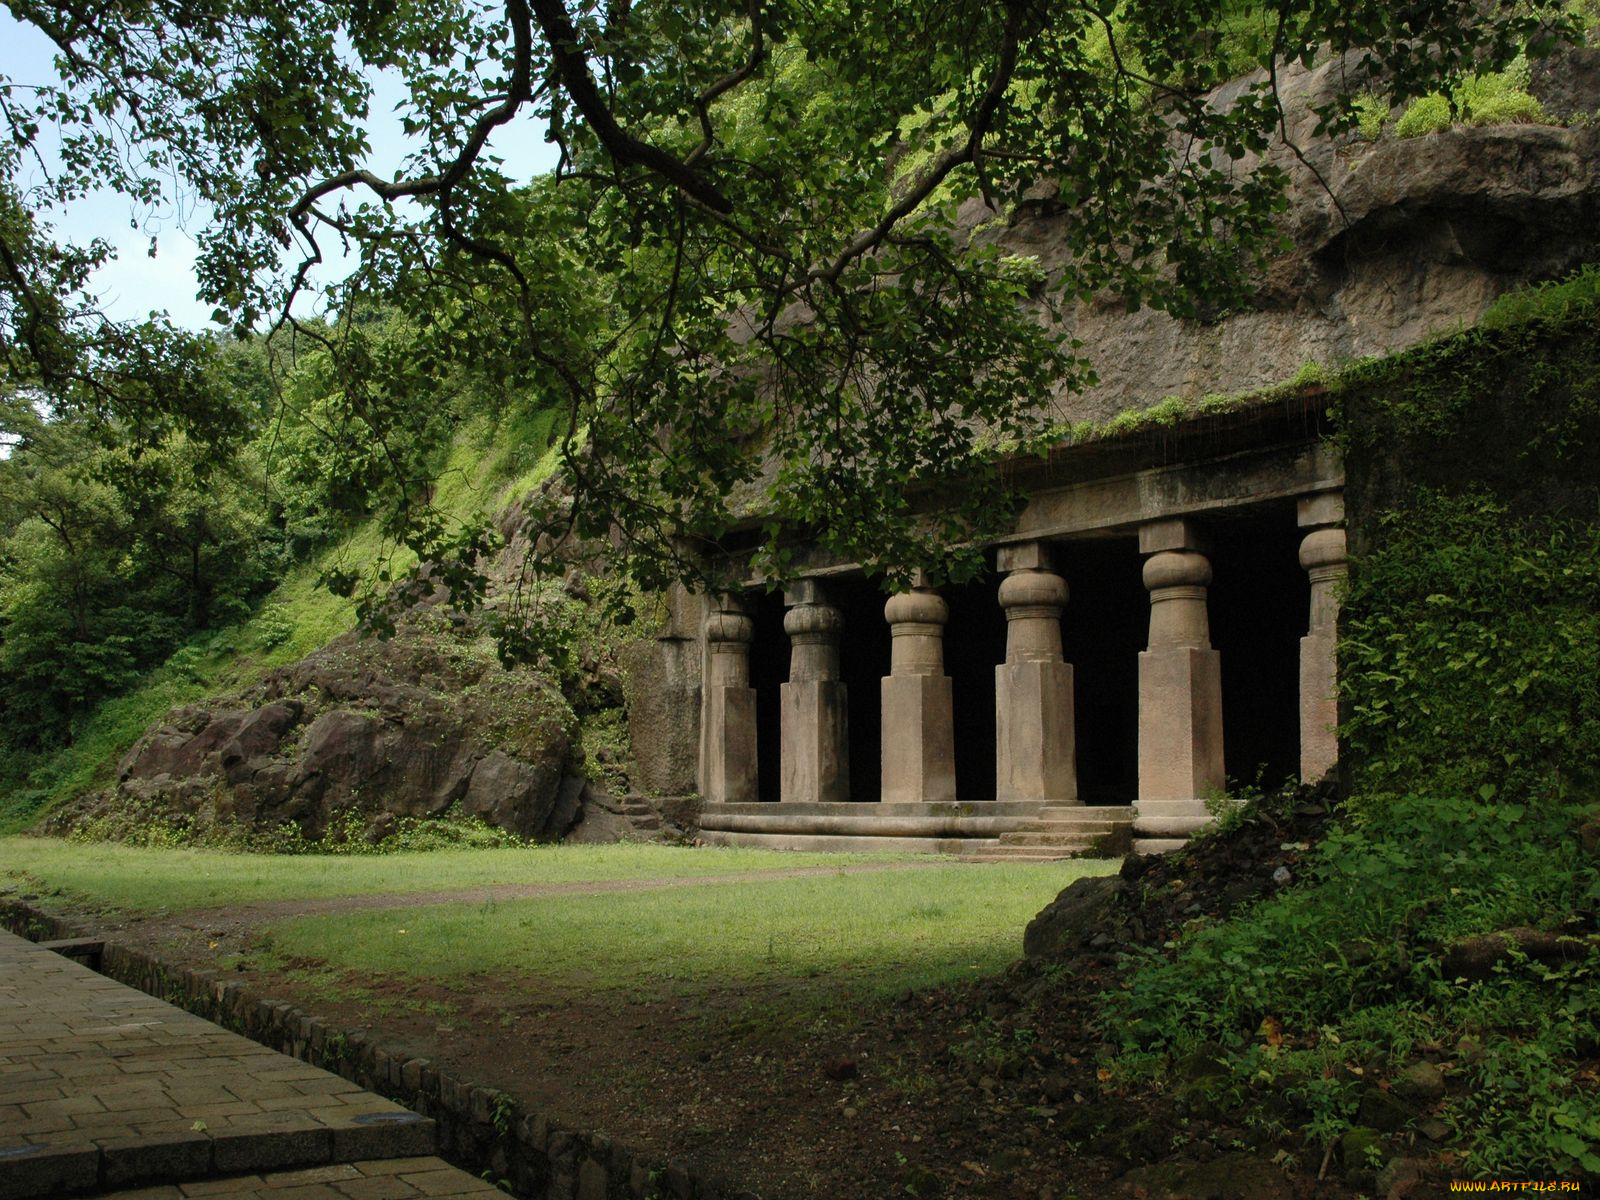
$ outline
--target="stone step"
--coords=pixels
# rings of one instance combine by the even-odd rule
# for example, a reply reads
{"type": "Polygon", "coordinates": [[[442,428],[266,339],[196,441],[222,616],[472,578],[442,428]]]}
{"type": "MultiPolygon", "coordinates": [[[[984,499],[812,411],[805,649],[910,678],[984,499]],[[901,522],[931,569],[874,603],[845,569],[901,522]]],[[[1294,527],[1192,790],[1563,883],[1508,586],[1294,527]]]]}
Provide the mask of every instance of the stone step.
{"type": "Polygon", "coordinates": [[[1076,858],[1082,855],[1082,848],[1059,847],[1054,849],[1040,848],[1015,848],[1007,853],[1002,847],[979,852],[964,853],[958,856],[961,862],[985,863],[1054,862],[1076,858]]]}
{"type": "Polygon", "coordinates": [[[746,832],[710,830],[702,827],[699,840],[705,844],[751,846],[782,850],[945,854],[954,856],[983,850],[997,845],[996,839],[980,837],[952,838],[943,837],[812,834],[793,832],[746,832]]]}
{"type": "Polygon", "coordinates": [[[636,816],[629,814],[630,823],[635,830],[642,831],[659,831],[662,827],[662,823],[659,817],[654,815],[644,816],[636,816]]]}
{"type": "Polygon", "coordinates": [[[1021,831],[1001,833],[998,840],[1002,847],[1050,846],[1067,845],[1087,848],[1103,838],[1110,836],[1113,830],[1081,830],[1021,831]]]}
{"type": "Polygon", "coordinates": [[[85,963],[96,970],[104,950],[104,940],[96,938],[67,938],[43,941],[36,943],[39,947],[85,963]]]}

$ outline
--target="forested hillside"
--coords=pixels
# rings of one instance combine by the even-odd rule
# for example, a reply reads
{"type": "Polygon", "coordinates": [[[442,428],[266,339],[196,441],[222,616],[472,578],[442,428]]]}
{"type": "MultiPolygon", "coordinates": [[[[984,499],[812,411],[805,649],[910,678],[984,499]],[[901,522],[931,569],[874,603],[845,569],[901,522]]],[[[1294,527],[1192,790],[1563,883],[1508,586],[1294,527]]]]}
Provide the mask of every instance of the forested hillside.
{"type": "MultiPolygon", "coordinates": [[[[14,828],[31,823],[43,808],[99,785],[133,741],[174,704],[242,686],[358,625],[357,588],[407,578],[418,561],[392,533],[395,514],[425,503],[449,536],[466,529],[488,549],[495,517],[549,473],[554,414],[459,381],[424,406],[406,401],[404,376],[391,381],[397,393],[371,392],[357,416],[326,351],[312,339],[283,333],[273,340],[219,338],[198,343],[191,367],[223,436],[205,445],[169,423],[138,427],[91,412],[47,413],[14,399],[10,454],[0,462],[0,523],[8,531],[0,550],[0,700],[5,823],[14,828]]],[[[413,350],[399,320],[381,313],[357,331],[338,331],[401,371],[413,350]]]]}

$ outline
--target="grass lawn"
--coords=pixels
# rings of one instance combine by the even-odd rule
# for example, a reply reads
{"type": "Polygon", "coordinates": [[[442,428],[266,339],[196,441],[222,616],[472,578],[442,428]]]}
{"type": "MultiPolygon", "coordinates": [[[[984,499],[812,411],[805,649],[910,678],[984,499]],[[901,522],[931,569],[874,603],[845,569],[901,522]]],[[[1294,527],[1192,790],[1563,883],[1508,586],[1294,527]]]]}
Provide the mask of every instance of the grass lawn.
{"type": "Polygon", "coordinates": [[[645,892],[587,894],[325,914],[273,924],[266,933],[273,957],[328,964],[308,975],[380,974],[435,981],[459,987],[477,977],[534,976],[551,985],[656,995],[702,990],[708,986],[826,978],[828,988],[870,993],[892,991],[993,972],[1020,956],[1023,926],[1075,877],[1115,870],[1114,862],[1071,862],[1043,864],[962,864],[750,882],[673,886],[645,892]]]}
{"type": "Polygon", "coordinates": [[[877,994],[995,971],[1017,957],[1024,924],[1075,877],[1115,870],[1115,863],[1094,861],[1029,864],[927,863],[914,870],[896,869],[906,856],[812,854],[731,848],[687,848],[640,844],[451,850],[378,856],[274,856],[11,837],[0,839],[0,883],[118,909],[170,914],[248,903],[409,894],[512,884],[562,884],[617,881],[683,881],[641,890],[410,905],[279,918],[260,928],[252,948],[233,947],[268,970],[290,966],[311,987],[348,988],[361,978],[428,981],[470,990],[474,980],[538,978],[548,991],[682,994],[725,985],[815,983],[830,993],[877,994]],[[800,877],[781,875],[794,867],[884,867],[800,877]],[[696,878],[756,872],[777,874],[755,881],[698,883],[696,878]]]}
{"type": "Polygon", "coordinates": [[[278,856],[189,849],[139,848],[113,843],[73,843],[54,838],[0,837],[0,886],[15,884],[23,891],[59,892],[76,899],[135,910],[180,910],[267,901],[311,900],[342,896],[397,894],[508,884],[558,884],[653,878],[678,878],[885,861],[887,856],[784,852],[735,848],[687,848],[648,844],[589,846],[544,845],[510,848],[446,850],[374,856],[297,855],[278,856]]]}

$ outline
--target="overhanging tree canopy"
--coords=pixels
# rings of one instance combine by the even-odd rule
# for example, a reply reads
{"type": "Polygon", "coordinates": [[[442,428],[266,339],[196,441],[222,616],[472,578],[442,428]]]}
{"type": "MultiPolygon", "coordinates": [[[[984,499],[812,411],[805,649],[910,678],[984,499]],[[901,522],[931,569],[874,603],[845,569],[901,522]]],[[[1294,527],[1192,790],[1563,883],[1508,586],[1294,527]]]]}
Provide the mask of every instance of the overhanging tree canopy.
{"type": "MultiPolygon", "coordinates": [[[[0,158],[15,180],[41,127],[60,126],[61,166],[42,187],[6,198],[0,326],[14,384],[142,413],[204,414],[155,382],[105,393],[92,382],[120,367],[109,327],[81,306],[82,273],[33,232],[28,210],[108,184],[145,203],[173,184],[194,189],[215,211],[203,238],[202,288],[241,329],[291,313],[313,265],[337,242],[360,247],[360,270],[329,295],[338,320],[306,328],[334,350],[345,398],[380,438],[452,371],[565,406],[571,521],[579,534],[607,534],[647,582],[689,571],[686,538],[717,539],[745,512],[764,519],[764,565],[781,575],[795,528],[840,554],[892,572],[916,564],[959,575],[973,564],[952,546],[999,520],[1009,501],[991,466],[997,447],[1023,445],[1049,421],[1049,399],[1089,370],[1029,307],[1105,291],[1186,314],[1235,300],[1272,240],[1285,177],[1260,156],[1283,125],[1276,80],[1283,64],[1345,54],[1347,87],[1320,112],[1327,131],[1349,128],[1362,92],[1398,102],[1571,33],[1560,8],[1483,0],[1420,2],[1137,0],[1106,6],[1026,0],[503,1],[353,0],[265,8],[250,0],[11,0],[11,10],[57,46],[60,87],[0,94],[8,134],[0,158]],[[956,209],[979,196],[999,215],[1029,189],[1044,187],[1073,213],[1062,229],[1075,266],[1048,281],[961,234],[956,209]],[[394,178],[367,171],[363,125],[373,69],[398,71],[410,94],[400,115],[421,148],[394,178]],[[532,114],[561,154],[552,174],[515,187],[486,147],[495,130],[532,114]],[[402,345],[378,344],[356,316],[375,301],[398,308],[408,331],[402,345]],[[1226,108],[1207,102],[1214,86],[1250,67],[1261,72],[1226,108]]],[[[400,528],[426,558],[483,545],[431,516],[403,480],[400,528]]]]}

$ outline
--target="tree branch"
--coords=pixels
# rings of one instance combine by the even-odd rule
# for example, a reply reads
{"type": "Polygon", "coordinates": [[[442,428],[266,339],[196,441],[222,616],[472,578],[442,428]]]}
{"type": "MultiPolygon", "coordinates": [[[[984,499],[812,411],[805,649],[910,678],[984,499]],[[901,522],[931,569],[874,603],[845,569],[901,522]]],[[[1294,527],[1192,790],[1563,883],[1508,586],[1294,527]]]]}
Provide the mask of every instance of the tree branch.
{"type": "Polygon", "coordinates": [[[988,130],[988,125],[1008,90],[1016,64],[1026,6],[1017,0],[1007,4],[1007,18],[995,71],[983,96],[969,120],[969,136],[963,145],[946,151],[883,216],[876,225],[856,235],[830,265],[812,276],[834,284],[851,263],[880,244],[901,220],[916,210],[940,185],[956,167],[964,163],[978,164],[982,156],[982,141],[988,130]]]}
{"type": "Polygon", "coordinates": [[[577,32],[562,0],[530,0],[530,8],[550,49],[555,69],[561,84],[607,151],[619,162],[647,168],[702,205],[719,214],[733,212],[733,205],[699,170],[625,131],[615,118],[593,79],[577,32]]]}

